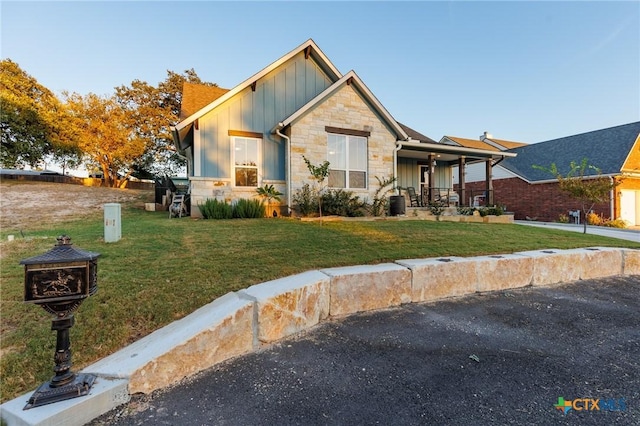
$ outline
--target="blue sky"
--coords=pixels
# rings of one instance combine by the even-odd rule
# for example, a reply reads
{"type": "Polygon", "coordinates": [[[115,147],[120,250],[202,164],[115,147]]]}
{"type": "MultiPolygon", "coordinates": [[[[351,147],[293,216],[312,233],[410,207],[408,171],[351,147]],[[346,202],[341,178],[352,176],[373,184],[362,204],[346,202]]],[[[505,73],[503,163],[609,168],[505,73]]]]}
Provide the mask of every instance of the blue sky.
{"type": "Polygon", "coordinates": [[[640,2],[557,2],[535,1],[485,2],[436,1],[410,2],[274,2],[181,2],[159,1],[117,2],[1,2],[1,57],[11,59],[53,92],[112,94],[115,86],[128,85],[136,78],[155,85],[166,78],[166,70],[181,72],[192,67],[202,79],[230,89],[311,37],[343,74],[353,69],[388,110],[399,121],[437,140],[446,135],[475,138],[487,130],[496,138],[533,143],[640,120],[640,2]]]}

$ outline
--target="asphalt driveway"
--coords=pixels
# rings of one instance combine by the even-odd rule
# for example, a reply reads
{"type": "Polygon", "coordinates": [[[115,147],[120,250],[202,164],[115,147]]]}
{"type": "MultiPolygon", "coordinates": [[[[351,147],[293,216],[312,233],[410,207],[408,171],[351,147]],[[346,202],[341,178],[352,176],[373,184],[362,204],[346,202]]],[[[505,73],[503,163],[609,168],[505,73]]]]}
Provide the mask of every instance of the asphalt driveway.
{"type": "Polygon", "coordinates": [[[609,424],[640,425],[640,276],[590,280],[549,288],[530,288],[472,296],[426,304],[412,304],[396,309],[360,314],[327,322],[309,332],[223,364],[178,385],[147,396],[134,396],[131,402],[95,420],[92,424],[143,425],[360,425],[387,424],[402,425],[466,425],[493,424],[538,425],[565,424],[596,425],[609,424]]]}

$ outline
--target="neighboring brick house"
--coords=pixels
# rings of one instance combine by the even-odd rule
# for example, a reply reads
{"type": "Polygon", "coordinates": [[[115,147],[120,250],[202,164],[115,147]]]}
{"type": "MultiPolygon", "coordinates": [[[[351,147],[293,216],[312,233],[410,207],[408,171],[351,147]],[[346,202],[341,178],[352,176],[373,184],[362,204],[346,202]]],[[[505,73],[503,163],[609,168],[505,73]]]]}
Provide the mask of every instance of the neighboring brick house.
{"type": "Polygon", "coordinates": [[[284,194],[279,209],[282,214],[291,214],[292,195],[306,183],[312,183],[312,178],[302,156],[316,165],[328,160],[330,164],[328,187],[345,189],[364,200],[372,200],[379,185],[378,180],[396,176],[399,187],[417,186],[426,181],[431,196],[437,190],[452,188],[451,166],[466,161],[495,161],[515,154],[440,144],[395,120],[354,71],[341,74],[313,41],[309,40],[230,90],[204,86],[184,85],[181,121],[172,128],[176,146],[187,158],[193,216],[199,216],[197,206],[209,198],[229,201],[256,196],[256,188],[270,183],[284,194]]]}
{"type": "MultiPolygon", "coordinates": [[[[495,167],[496,172],[492,181],[496,200],[514,214],[516,219],[534,218],[541,221],[557,221],[561,214],[567,215],[570,211],[574,212],[582,208],[578,201],[559,190],[557,180],[548,173],[533,166],[549,167],[554,162],[564,176],[567,172],[572,161],[579,164],[585,157],[589,164],[599,168],[603,176],[622,181],[611,194],[609,202],[595,205],[592,211],[607,218],[623,219],[631,226],[640,226],[640,121],[627,124],[514,148],[508,151],[517,153],[517,157],[507,158],[495,167]]],[[[485,182],[467,180],[466,187],[473,191],[482,191],[485,182]]]]}

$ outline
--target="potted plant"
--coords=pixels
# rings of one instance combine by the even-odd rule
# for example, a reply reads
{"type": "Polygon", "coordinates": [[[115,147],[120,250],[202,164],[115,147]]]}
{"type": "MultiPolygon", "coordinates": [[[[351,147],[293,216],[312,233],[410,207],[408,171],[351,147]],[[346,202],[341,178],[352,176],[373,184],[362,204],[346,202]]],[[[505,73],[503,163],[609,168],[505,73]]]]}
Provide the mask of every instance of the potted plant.
{"type": "Polygon", "coordinates": [[[276,189],[272,184],[265,184],[265,185],[256,189],[257,194],[262,198],[262,200],[267,202],[267,216],[271,215],[275,217],[277,214],[274,208],[270,214],[269,210],[272,200],[280,201],[280,195],[284,195],[276,189]]]}

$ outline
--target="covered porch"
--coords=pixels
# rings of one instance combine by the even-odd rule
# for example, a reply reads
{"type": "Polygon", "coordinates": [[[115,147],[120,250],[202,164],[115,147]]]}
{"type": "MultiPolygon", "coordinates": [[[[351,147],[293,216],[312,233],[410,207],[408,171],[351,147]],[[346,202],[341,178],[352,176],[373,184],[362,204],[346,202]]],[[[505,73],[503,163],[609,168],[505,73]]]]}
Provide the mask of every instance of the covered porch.
{"type": "Polygon", "coordinates": [[[397,186],[401,188],[409,206],[417,207],[428,206],[437,202],[441,202],[450,206],[493,206],[501,202],[495,198],[492,177],[492,168],[506,157],[516,157],[515,153],[463,147],[442,143],[411,140],[409,141],[398,141],[394,154],[395,166],[394,174],[397,179],[397,186]],[[483,191],[475,191],[467,190],[465,183],[466,165],[483,162],[485,166],[485,182],[483,191]],[[416,199],[410,199],[407,188],[414,188],[416,193],[416,199]],[[457,168],[458,182],[454,187],[454,172],[457,168]]]}

